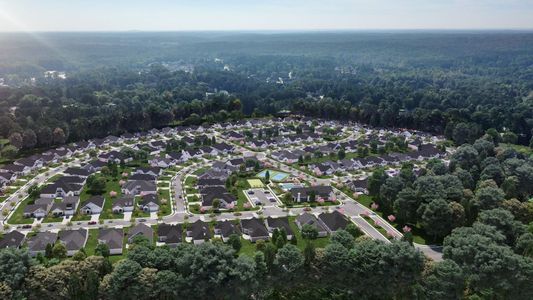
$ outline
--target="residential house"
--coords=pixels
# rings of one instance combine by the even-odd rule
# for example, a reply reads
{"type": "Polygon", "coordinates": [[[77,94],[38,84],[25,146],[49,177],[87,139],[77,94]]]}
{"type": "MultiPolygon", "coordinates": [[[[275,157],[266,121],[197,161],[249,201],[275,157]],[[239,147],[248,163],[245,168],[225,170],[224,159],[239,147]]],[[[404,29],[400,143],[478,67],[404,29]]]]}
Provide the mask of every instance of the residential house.
{"type": "Polygon", "coordinates": [[[3,234],[3,236],[1,240],[0,241],[0,249],[11,248],[21,248],[23,244],[25,239],[25,235],[17,230],[13,230],[13,231],[3,234]]]}
{"type": "MultiPolygon", "coordinates": [[[[176,159],[175,161],[173,158],[164,157],[160,156],[159,157],[155,157],[149,160],[149,163],[151,167],[164,168],[168,168],[175,164],[176,159]]],[[[179,156],[181,157],[181,153],[179,156]]],[[[170,156],[170,153],[169,155],[166,156],[170,156]]],[[[178,161],[180,161],[179,158],[178,161]]]]}
{"type": "Polygon", "coordinates": [[[329,233],[332,233],[337,231],[341,229],[345,229],[346,227],[350,222],[346,217],[337,210],[334,211],[330,213],[328,212],[321,213],[318,217],[319,220],[324,226],[329,233]]]}
{"type": "Polygon", "coordinates": [[[85,182],[85,178],[74,176],[63,176],[58,179],[53,183],[47,185],[41,190],[40,197],[45,198],[53,198],[71,196],[79,196],[85,182]]]}
{"type": "Polygon", "coordinates": [[[130,195],[124,195],[113,202],[112,209],[113,213],[117,214],[121,214],[127,212],[133,212],[134,206],[134,200],[135,202],[134,196],[130,195]]]}
{"type": "Polygon", "coordinates": [[[152,181],[140,180],[132,180],[134,181],[129,181],[122,186],[122,193],[126,195],[141,195],[156,194],[157,190],[157,188],[156,183],[152,181]]]}
{"type": "Polygon", "coordinates": [[[357,193],[362,194],[367,194],[368,192],[368,179],[366,178],[364,179],[362,179],[354,180],[348,183],[348,187],[357,193]]]}
{"type": "Polygon", "coordinates": [[[132,173],[133,174],[144,174],[151,175],[155,177],[157,177],[163,174],[163,169],[159,167],[148,167],[146,168],[142,167],[138,167],[140,168],[136,168],[132,173]]]}
{"type": "Polygon", "coordinates": [[[86,201],[80,209],[81,213],[89,215],[98,214],[102,212],[104,205],[105,200],[103,196],[93,196],[86,201]]]}
{"type": "Polygon", "coordinates": [[[75,213],[78,206],[80,200],[79,196],[68,196],[63,198],[61,202],[57,203],[53,203],[52,207],[50,211],[51,213],[54,217],[67,216],[73,216],[75,213]]]}
{"type": "Polygon", "coordinates": [[[29,238],[27,244],[30,255],[34,257],[39,253],[44,254],[46,249],[48,245],[53,245],[57,242],[58,234],[56,233],[46,231],[48,232],[38,232],[33,236],[29,238]]]}
{"type": "Polygon", "coordinates": [[[31,217],[36,218],[43,218],[47,215],[51,208],[54,201],[53,199],[49,198],[40,198],[36,200],[35,199],[34,204],[30,204],[25,207],[23,212],[23,216],[27,218],[31,217]]]}
{"type": "Polygon", "coordinates": [[[219,153],[228,154],[233,151],[234,147],[226,143],[216,143],[218,144],[214,144],[212,147],[218,151],[219,153]]]}
{"type": "Polygon", "coordinates": [[[107,166],[107,163],[99,160],[95,160],[88,163],[84,166],[82,167],[92,173],[99,171],[105,166],[107,166]]]}
{"type": "Polygon", "coordinates": [[[58,237],[59,241],[64,244],[67,250],[67,256],[72,256],[78,251],[85,247],[88,237],[88,230],[81,228],[76,230],[64,230],[59,232],[58,237]]]}
{"type": "Polygon", "coordinates": [[[7,185],[14,182],[17,178],[17,175],[12,173],[4,172],[0,172],[0,185],[7,185]]]}
{"type": "Polygon", "coordinates": [[[149,243],[152,244],[153,240],[153,236],[154,232],[152,228],[149,226],[143,223],[139,223],[129,229],[128,233],[128,237],[127,239],[129,244],[132,244],[136,236],[142,236],[148,239],[149,243]]]}
{"type": "Polygon", "coordinates": [[[252,242],[255,242],[259,240],[268,240],[270,236],[268,230],[265,225],[261,220],[256,218],[250,219],[241,219],[241,226],[243,234],[247,236],[244,237],[248,239],[252,242]]]}
{"type": "Polygon", "coordinates": [[[132,174],[128,177],[128,181],[138,181],[138,180],[155,182],[157,177],[151,174],[150,174],[134,173],[136,174],[132,174]]]}
{"type": "Polygon", "coordinates": [[[235,205],[237,201],[236,197],[228,192],[219,193],[217,192],[208,192],[210,193],[200,195],[202,196],[202,207],[213,207],[214,200],[218,200],[219,202],[218,208],[223,209],[232,209],[235,205]]]}
{"type": "Polygon", "coordinates": [[[319,237],[323,237],[327,236],[328,232],[324,225],[317,219],[315,215],[306,212],[302,214],[297,217],[296,218],[295,222],[299,229],[301,230],[304,225],[309,225],[314,227],[317,229],[318,235],[319,237]]]}
{"type": "Polygon", "coordinates": [[[158,235],[158,241],[164,243],[169,246],[176,246],[177,244],[182,242],[183,235],[183,231],[181,225],[181,224],[174,225],[166,224],[162,223],[164,224],[159,224],[157,233],[158,235]]]}
{"type": "Polygon", "coordinates": [[[289,221],[287,217],[283,217],[277,218],[268,217],[266,220],[267,230],[271,233],[276,229],[280,230],[284,230],[288,239],[290,240],[293,238],[294,234],[289,224],[289,221]]]}
{"type": "Polygon", "coordinates": [[[230,235],[235,234],[240,236],[241,233],[238,227],[234,222],[227,220],[225,221],[220,221],[215,225],[214,230],[215,236],[221,237],[220,238],[224,241],[222,242],[227,242],[229,238],[230,235]]]}
{"type": "Polygon", "coordinates": [[[30,158],[22,158],[15,161],[14,164],[17,165],[28,167],[29,169],[34,170],[42,167],[43,166],[43,162],[40,160],[38,160],[30,158]]]}
{"type": "Polygon", "coordinates": [[[140,209],[145,212],[149,212],[150,213],[154,212],[158,212],[159,208],[159,201],[156,194],[146,194],[141,197],[141,199],[138,204],[140,209]]]}
{"type": "Polygon", "coordinates": [[[98,243],[106,244],[108,247],[111,255],[118,255],[122,254],[123,250],[123,243],[124,233],[122,228],[105,228],[99,230],[98,243]]]}
{"type": "Polygon", "coordinates": [[[335,201],[335,196],[333,192],[333,188],[330,186],[313,186],[311,187],[296,187],[291,189],[290,192],[295,202],[311,202],[316,201],[321,198],[325,201],[335,201]]]}
{"type": "Polygon", "coordinates": [[[30,168],[26,166],[13,164],[7,164],[9,165],[0,166],[0,172],[5,172],[14,174],[18,176],[23,176],[27,175],[32,171],[31,168],[30,168]]]}
{"type": "Polygon", "coordinates": [[[81,168],[77,168],[69,167],[62,173],[72,176],[76,176],[84,178],[86,178],[92,174],[92,172],[86,169],[81,168]]]}
{"type": "Polygon", "coordinates": [[[197,184],[198,188],[201,189],[205,187],[214,186],[219,186],[223,187],[225,186],[225,182],[219,179],[203,178],[199,178],[197,184]]]}
{"type": "Polygon", "coordinates": [[[186,231],[187,239],[196,245],[199,244],[203,243],[211,238],[211,232],[210,232],[208,223],[206,223],[200,220],[195,221],[197,222],[192,223],[187,227],[186,231]]]}

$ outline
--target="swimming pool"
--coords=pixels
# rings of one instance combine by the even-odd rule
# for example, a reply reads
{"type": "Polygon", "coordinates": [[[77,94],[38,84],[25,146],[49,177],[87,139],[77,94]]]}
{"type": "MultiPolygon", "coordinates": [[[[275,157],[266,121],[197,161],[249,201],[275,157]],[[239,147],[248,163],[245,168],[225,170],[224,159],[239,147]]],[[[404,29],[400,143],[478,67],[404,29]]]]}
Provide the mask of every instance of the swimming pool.
{"type": "Polygon", "coordinates": [[[304,186],[300,184],[288,183],[280,183],[279,185],[282,190],[286,191],[290,191],[293,188],[302,187],[304,186]]]}
{"type": "MultiPolygon", "coordinates": [[[[277,181],[279,182],[284,180],[288,178],[289,176],[289,174],[272,170],[268,170],[269,172],[270,179],[273,181],[277,181]]],[[[264,178],[267,170],[263,170],[263,171],[257,174],[256,176],[260,178],[264,178]]]]}

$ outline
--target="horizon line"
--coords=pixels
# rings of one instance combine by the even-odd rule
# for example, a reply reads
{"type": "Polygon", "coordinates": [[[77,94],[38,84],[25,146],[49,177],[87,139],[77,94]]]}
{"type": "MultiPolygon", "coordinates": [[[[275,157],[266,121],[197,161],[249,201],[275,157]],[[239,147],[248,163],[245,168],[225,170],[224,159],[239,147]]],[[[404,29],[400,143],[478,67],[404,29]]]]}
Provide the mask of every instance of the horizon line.
{"type": "Polygon", "coordinates": [[[45,30],[25,31],[21,30],[11,31],[7,30],[7,31],[0,30],[0,33],[25,33],[29,34],[34,33],[214,33],[218,32],[222,33],[227,32],[231,32],[235,33],[239,32],[256,33],[286,33],[303,32],[307,33],[320,32],[418,32],[460,32],[471,31],[486,32],[503,31],[524,32],[533,31],[533,27],[529,28],[370,28],[364,29],[364,28],[312,29],[207,29],[175,30],[143,30],[139,29],[117,30],[45,30]]]}

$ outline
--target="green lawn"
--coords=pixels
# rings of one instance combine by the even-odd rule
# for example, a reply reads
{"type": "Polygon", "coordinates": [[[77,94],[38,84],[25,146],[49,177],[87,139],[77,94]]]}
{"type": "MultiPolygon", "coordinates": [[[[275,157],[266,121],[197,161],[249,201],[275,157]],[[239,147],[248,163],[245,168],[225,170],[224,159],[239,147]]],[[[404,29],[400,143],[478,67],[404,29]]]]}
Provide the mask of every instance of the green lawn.
{"type": "MultiPolygon", "coordinates": [[[[103,210],[100,216],[100,219],[121,219],[125,216],[122,214],[115,214],[112,212],[113,200],[120,198],[122,194],[120,184],[119,186],[120,175],[115,178],[110,176],[106,176],[106,192],[104,195],[105,201],[103,210]],[[112,191],[117,192],[117,196],[113,198],[108,194],[112,191]]],[[[123,172],[118,172],[121,173],[123,172]]]]}
{"type": "Polygon", "coordinates": [[[58,174],[55,175],[49,178],[46,182],[47,183],[52,183],[56,181],[64,175],[58,174]]]}
{"type": "MultiPolygon", "coordinates": [[[[296,217],[288,217],[289,221],[289,225],[291,228],[293,232],[296,237],[297,242],[296,246],[301,250],[302,250],[302,252],[306,245],[306,241],[302,238],[301,233],[295,222],[296,217]]],[[[317,238],[316,240],[312,241],[316,248],[323,248],[328,244],[329,244],[330,237],[328,236],[326,237],[317,238]]]]}
{"type": "Polygon", "coordinates": [[[171,208],[170,204],[171,202],[169,189],[159,189],[158,192],[158,198],[160,201],[160,205],[159,209],[158,216],[165,216],[170,214],[171,212],[171,208]],[[162,201],[164,198],[165,202],[162,201]]]}
{"type": "Polygon", "coordinates": [[[199,192],[197,188],[189,187],[186,188],[186,193],[189,194],[198,194],[199,192]]]}
{"type": "Polygon", "coordinates": [[[63,221],[63,217],[54,217],[51,215],[49,215],[44,218],[43,223],[50,223],[61,222],[63,221]]]}
{"type": "Polygon", "coordinates": [[[256,251],[256,244],[249,241],[241,237],[241,242],[242,246],[238,253],[240,255],[246,255],[250,257],[253,257],[256,251]]]}
{"type": "Polygon", "coordinates": [[[200,168],[193,172],[194,175],[200,175],[206,171],[207,170],[209,169],[206,167],[202,167],[204,168],[200,168]]]}
{"type": "Polygon", "coordinates": [[[10,218],[8,223],[13,224],[32,224],[34,220],[33,218],[24,218],[23,213],[25,208],[28,204],[33,203],[34,199],[29,198],[28,196],[27,198],[23,200],[14,212],[10,218]]]}
{"type": "MultiPolygon", "coordinates": [[[[98,244],[98,238],[99,230],[97,229],[89,229],[89,234],[87,242],[85,248],[86,253],[88,256],[93,255],[95,255],[95,249],[98,244]]],[[[121,255],[111,255],[109,258],[110,262],[115,263],[120,260],[125,258],[126,253],[127,255],[127,250],[125,246],[125,240],[123,237],[123,254],[121,255]]],[[[127,231],[128,228],[124,228],[124,232],[128,232],[127,231]]]]}
{"type": "Polygon", "coordinates": [[[192,187],[192,186],[196,185],[197,181],[197,178],[192,176],[187,176],[185,180],[185,185],[188,186],[192,187]]]}
{"type": "Polygon", "coordinates": [[[89,255],[94,255],[95,249],[98,243],[98,229],[89,229],[89,234],[87,242],[85,248],[86,253],[89,257],[89,255]]]}

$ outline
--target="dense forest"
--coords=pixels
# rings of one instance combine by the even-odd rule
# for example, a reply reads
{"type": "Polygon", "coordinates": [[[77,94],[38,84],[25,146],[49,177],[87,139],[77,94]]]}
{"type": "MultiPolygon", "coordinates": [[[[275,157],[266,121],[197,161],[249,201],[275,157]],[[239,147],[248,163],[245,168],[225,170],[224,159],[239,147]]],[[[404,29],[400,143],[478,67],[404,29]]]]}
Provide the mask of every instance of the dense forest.
{"type": "MultiPolygon", "coordinates": [[[[23,34],[0,34],[0,76],[5,84],[0,89],[0,137],[8,139],[16,149],[29,149],[67,142],[176,124],[196,124],[237,119],[251,115],[257,116],[274,114],[284,109],[315,117],[355,120],[377,126],[414,128],[442,134],[460,144],[473,141],[489,129],[504,133],[508,141],[529,145],[533,123],[533,34],[526,32],[359,32],[326,33],[52,33],[28,36],[23,34]],[[43,75],[48,70],[66,72],[66,79],[43,75]]],[[[15,149],[9,148],[6,154],[11,156],[15,149]]]]}

